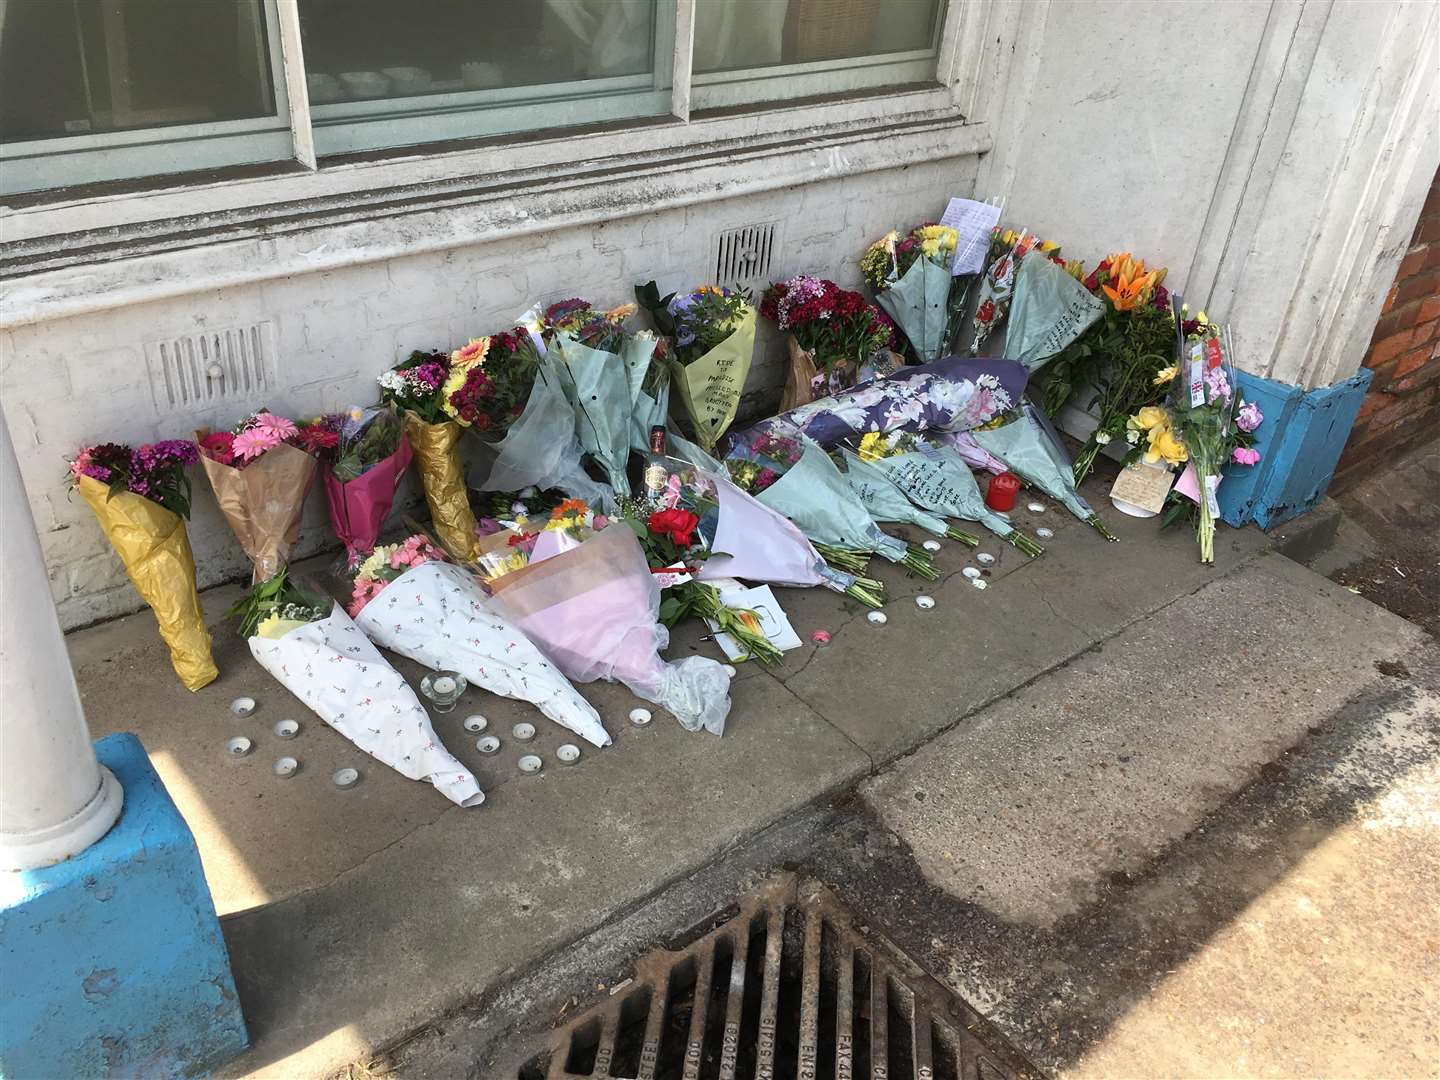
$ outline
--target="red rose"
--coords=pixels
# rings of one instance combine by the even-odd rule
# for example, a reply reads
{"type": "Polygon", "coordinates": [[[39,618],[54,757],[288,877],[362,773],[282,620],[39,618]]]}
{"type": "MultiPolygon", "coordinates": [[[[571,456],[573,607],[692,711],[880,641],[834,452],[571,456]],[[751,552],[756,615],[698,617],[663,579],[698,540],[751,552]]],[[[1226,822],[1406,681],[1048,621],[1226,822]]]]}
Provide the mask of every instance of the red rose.
{"type": "Polygon", "coordinates": [[[991,321],[995,315],[995,305],[993,300],[987,299],[980,306],[976,313],[976,319],[982,323],[991,321]]]}
{"type": "Polygon", "coordinates": [[[646,522],[651,533],[662,536],[667,536],[680,547],[687,547],[692,544],[694,532],[699,523],[699,518],[690,512],[677,508],[654,512],[646,522]]]}

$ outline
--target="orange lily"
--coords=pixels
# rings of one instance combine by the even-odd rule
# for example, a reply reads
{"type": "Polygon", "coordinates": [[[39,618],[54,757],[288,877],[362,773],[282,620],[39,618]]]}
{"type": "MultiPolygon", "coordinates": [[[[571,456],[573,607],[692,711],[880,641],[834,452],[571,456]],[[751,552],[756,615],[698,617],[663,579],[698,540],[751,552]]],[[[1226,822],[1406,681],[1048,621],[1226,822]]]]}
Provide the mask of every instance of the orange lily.
{"type": "Polygon", "coordinates": [[[1156,286],[1162,281],[1166,273],[1165,269],[1147,269],[1143,260],[1134,259],[1129,252],[1112,254],[1108,259],[1110,283],[1102,285],[1102,290],[1111,301],[1116,310],[1127,311],[1150,299],[1156,286]]]}

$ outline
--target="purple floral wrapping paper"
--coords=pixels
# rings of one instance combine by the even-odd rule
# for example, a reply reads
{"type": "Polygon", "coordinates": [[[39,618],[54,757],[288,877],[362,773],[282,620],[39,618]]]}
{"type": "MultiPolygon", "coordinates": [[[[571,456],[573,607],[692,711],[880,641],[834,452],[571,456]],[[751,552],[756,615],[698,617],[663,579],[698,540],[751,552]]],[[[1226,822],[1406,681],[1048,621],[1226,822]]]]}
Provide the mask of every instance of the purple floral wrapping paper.
{"type": "Polygon", "coordinates": [[[996,357],[951,357],[902,369],[893,376],[875,379],[848,391],[803,405],[728,436],[731,442],[747,440],[779,421],[796,426],[814,441],[827,448],[868,431],[952,432],[973,430],[1016,406],[1025,390],[1028,372],[1020,363],[996,357]]]}

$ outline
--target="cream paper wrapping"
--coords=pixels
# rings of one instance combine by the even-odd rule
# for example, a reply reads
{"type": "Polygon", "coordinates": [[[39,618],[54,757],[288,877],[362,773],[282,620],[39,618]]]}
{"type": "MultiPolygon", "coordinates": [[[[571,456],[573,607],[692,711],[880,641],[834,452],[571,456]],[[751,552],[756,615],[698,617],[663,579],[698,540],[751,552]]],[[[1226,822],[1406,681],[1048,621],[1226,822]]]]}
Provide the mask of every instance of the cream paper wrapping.
{"type": "Polygon", "coordinates": [[[438,741],[427,712],[411,688],[337,603],[328,618],[304,624],[275,640],[252,635],[248,641],[254,659],[324,721],[366,753],[409,778],[427,781],[454,803],[463,807],[477,806],[485,800],[475,777],[438,741]]]}

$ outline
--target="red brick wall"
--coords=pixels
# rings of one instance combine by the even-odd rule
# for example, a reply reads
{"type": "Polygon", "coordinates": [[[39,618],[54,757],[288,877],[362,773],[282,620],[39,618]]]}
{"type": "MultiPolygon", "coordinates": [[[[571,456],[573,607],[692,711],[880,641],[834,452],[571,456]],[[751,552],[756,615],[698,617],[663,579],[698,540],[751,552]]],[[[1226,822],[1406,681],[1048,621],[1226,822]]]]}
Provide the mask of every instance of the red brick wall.
{"type": "Polygon", "coordinates": [[[1376,325],[1364,364],[1375,374],[1336,471],[1332,490],[1345,486],[1381,460],[1440,435],[1440,172],[1436,175],[1411,240],[1376,325]]]}

